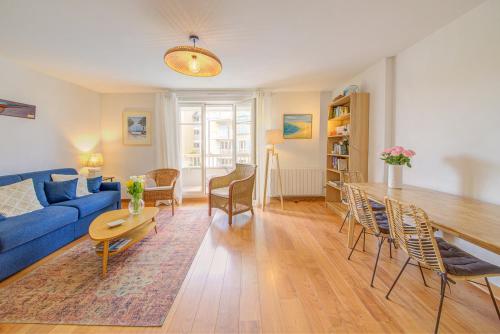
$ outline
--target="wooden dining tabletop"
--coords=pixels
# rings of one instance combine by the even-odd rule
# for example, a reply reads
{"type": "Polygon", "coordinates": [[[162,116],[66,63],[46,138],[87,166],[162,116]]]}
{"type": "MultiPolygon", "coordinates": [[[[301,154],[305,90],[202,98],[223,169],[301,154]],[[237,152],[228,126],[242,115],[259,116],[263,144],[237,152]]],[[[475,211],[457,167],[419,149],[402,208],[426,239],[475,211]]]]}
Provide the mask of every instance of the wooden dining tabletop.
{"type": "MultiPolygon", "coordinates": [[[[416,205],[424,210],[432,221],[432,225],[438,229],[449,233],[497,254],[500,254],[500,205],[496,205],[465,197],[459,196],[419,187],[404,185],[402,189],[389,189],[386,184],[380,183],[356,183],[357,186],[364,190],[369,198],[383,204],[385,196],[393,198],[407,203],[416,205]]],[[[349,223],[349,245],[351,248],[354,240],[354,222],[352,218],[349,223]]]]}

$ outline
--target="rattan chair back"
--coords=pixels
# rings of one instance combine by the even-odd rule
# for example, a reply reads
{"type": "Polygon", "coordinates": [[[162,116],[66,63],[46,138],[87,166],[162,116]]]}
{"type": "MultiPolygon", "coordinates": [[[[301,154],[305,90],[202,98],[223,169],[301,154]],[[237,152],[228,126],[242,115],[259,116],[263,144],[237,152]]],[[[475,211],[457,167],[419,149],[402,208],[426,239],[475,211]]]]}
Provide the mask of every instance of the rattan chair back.
{"type": "Polygon", "coordinates": [[[412,259],[427,266],[434,271],[442,273],[446,273],[439,250],[430,221],[424,210],[413,205],[404,203],[397,200],[386,197],[385,201],[391,236],[408,255],[412,259]]]}
{"type": "Polygon", "coordinates": [[[376,235],[380,235],[380,230],[377,223],[368,198],[366,194],[363,190],[356,186],[352,184],[346,184],[347,193],[349,206],[354,217],[364,228],[376,235]]]}

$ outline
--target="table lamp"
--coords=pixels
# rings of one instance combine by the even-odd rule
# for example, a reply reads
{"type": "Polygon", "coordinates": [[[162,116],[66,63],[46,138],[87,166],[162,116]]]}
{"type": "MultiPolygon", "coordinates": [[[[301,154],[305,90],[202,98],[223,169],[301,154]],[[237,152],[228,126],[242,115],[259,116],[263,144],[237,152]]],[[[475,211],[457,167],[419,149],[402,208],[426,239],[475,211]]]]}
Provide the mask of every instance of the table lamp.
{"type": "Polygon", "coordinates": [[[279,186],[281,206],[281,209],[284,209],[283,202],[283,196],[281,174],[278,154],[275,148],[275,145],[282,144],[284,141],[281,130],[276,129],[266,131],[266,143],[268,146],[266,150],[266,156],[265,179],[264,189],[263,204],[263,210],[265,209],[266,203],[266,198],[267,188],[269,169],[271,167],[269,163],[270,157],[271,155],[271,159],[276,161],[277,171],[279,186]]]}
{"type": "Polygon", "coordinates": [[[104,163],[103,159],[103,155],[100,153],[91,153],[88,157],[85,166],[88,167],[88,176],[89,178],[96,177],[101,175],[101,168],[99,167],[102,167],[104,163]]]}

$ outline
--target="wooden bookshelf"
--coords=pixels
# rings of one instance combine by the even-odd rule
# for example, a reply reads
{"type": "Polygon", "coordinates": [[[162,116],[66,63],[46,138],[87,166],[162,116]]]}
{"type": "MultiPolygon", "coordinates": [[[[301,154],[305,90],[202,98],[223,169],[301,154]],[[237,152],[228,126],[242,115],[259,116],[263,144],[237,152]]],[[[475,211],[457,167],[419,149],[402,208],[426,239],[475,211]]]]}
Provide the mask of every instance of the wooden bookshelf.
{"type": "Polygon", "coordinates": [[[368,148],[369,126],[369,93],[354,93],[333,101],[329,106],[329,115],[327,133],[327,137],[326,193],[325,200],[328,207],[342,215],[347,209],[341,202],[341,190],[339,186],[329,184],[328,181],[340,181],[341,171],[333,165],[333,159],[344,159],[348,170],[352,170],[361,171],[365,180],[367,180],[368,168],[368,148]],[[339,144],[347,140],[347,152],[333,152],[333,148],[335,144],[339,144]],[[335,128],[349,126],[349,132],[346,134],[338,134],[335,128]],[[333,110],[337,107],[343,107],[344,114],[334,115],[333,110]]]}

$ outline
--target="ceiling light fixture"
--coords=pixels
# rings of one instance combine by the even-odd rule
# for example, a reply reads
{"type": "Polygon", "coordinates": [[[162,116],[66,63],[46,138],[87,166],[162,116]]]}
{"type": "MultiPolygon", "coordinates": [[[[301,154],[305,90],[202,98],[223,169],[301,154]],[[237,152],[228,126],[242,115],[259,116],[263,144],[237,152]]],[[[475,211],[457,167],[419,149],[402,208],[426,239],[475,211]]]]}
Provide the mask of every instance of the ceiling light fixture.
{"type": "Polygon", "coordinates": [[[196,46],[196,42],[200,39],[195,35],[190,35],[189,40],[193,41],[193,46],[178,46],[170,49],[165,53],[164,58],[165,64],[175,71],[186,75],[200,77],[205,77],[216,76],[221,72],[222,68],[221,62],[217,56],[208,50],[196,46]]]}

